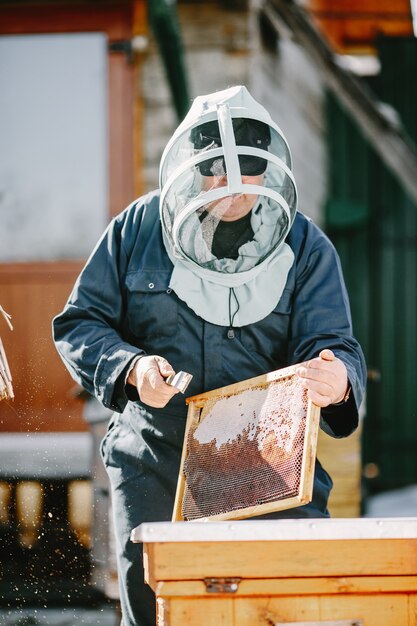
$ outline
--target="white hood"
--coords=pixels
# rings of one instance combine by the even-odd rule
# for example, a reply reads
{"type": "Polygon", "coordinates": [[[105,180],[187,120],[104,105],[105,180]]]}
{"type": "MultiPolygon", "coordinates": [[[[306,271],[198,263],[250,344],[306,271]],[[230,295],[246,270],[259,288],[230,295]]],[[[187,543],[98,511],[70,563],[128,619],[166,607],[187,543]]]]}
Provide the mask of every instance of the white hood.
{"type": "Polygon", "coordinates": [[[262,319],[275,307],[280,297],[293,261],[293,254],[284,241],[292,225],[296,210],[297,195],[295,182],[291,170],[291,156],[285,137],[268,113],[249,93],[245,86],[235,87],[196,98],[187,115],[170,140],[162,156],[160,171],[161,199],[161,218],[165,246],[174,266],[171,285],[177,295],[202,317],[215,324],[241,326],[262,319]],[[251,237],[229,256],[216,258],[213,243],[226,222],[235,224],[246,217],[250,221],[251,237]]]}

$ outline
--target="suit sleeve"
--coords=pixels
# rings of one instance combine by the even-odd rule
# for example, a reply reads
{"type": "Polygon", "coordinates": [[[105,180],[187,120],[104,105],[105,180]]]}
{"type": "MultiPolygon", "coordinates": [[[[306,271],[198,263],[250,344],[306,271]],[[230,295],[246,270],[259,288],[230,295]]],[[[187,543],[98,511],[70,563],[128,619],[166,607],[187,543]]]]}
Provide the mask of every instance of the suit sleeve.
{"type": "Polygon", "coordinates": [[[352,390],[348,401],[341,405],[331,405],[322,410],[321,428],[333,437],[346,437],[358,426],[358,413],[364,390],[366,375],[366,366],[361,347],[353,336],[350,311],[347,293],[338,256],[331,242],[313,225],[309,225],[310,234],[297,260],[294,297],[289,345],[289,359],[293,364],[317,357],[322,349],[329,347],[345,365],[352,390]]]}
{"type": "Polygon", "coordinates": [[[124,303],[123,290],[123,281],[128,260],[128,255],[123,244],[123,232],[130,227],[126,225],[128,210],[122,216],[112,221],[94,250],[77,280],[65,308],[53,321],[53,335],[56,347],[63,361],[73,378],[106,407],[119,412],[123,412],[128,400],[125,387],[125,376],[133,359],[140,354],[145,354],[143,350],[123,339],[124,303]]]}

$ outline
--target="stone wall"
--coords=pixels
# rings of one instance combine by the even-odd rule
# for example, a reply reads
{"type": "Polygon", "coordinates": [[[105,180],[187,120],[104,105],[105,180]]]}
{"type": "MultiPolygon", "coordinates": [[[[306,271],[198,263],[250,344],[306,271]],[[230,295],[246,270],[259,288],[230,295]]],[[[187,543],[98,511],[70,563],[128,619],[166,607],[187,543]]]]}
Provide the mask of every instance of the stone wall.
{"type": "Polygon", "coordinates": [[[278,38],[273,47],[270,40],[268,46],[263,43],[258,17],[258,1],[254,0],[251,5],[250,18],[250,38],[251,44],[249,90],[269,111],[273,119],[280,127],[289,143],[293,159],[293,168],[299,195],[298,208],[319,224],[323,222],[326,193],[326,163],[325,124],[323,106],[323,83],[319,73],[312,61],[298,44],[291,40],[278,38]]]}
{"type": "MultiPolygon", "coordinates": [[[[221,2],[187,3],[179,2],[178,6],[182,37],[185,53],[185,61],[188,73],[191,99],[199,95],[223,89],[236,84],[247,84],[249,64],[249,14],[247,10],[226,10],[221,2]]],[[[142,90],[145,111],[144,128],[144,182],[145,192],[158,186],[158,173],[159,163],[164,147],[178,124],[172,105],[170,93],[163,66],[157,50],[156,44],[151,37],[150,44],[142,65],[141,82],[138,88],[142,90]]]]}
{"type": "MultiPolygon", "coordinates": [[[[274,48],[263,46],[258,18],[258,2],[253,0],[247,9],[227,10],[222,2],[204,2],[198,3],[178,2],[179,16],[185,53],[185,61],[189,77],[191,98],[237,84],[246,84],[252,93],[269,111],[286,136],[293,156],[293,167],[299,193],[299,209],[320,223],[322,219],[326,179],[324,123],[323,116],[323,87],[319,74],[311,61],[300,47],[292,41],[280,40],[274,48]]],[[[159,162],[164,148],[177,123],[164,70],[155,43],[151,37],[150,46],[143,60],[140,88],[143,94],[145,111],[144,130],[144,186],[146,191],[157,187],[159,162]]]]}

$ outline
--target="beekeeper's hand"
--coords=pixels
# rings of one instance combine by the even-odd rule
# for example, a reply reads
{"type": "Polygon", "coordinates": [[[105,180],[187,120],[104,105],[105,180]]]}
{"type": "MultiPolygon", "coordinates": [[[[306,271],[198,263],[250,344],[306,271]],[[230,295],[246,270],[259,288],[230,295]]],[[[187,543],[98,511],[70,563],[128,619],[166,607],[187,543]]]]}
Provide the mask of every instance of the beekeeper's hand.
{"type": "Polygon", "coordinates": [[[319,357],[313,359],[301,365],[297,368],[297,373],[303,381],[303,385],[308,389],[308,395],[314,404],[322,408],[338,403],[344,400],[348,389],[349,382],[346,367],[342,361],[334,355],[330,349],[325,349],[320,352],[319,357]]]}
{"type": "Polygon", "coordinates": [[[166,383],[165,380],[168,376],[175,373],[172,367],[167,360],[162,357],[155,355],[141,357],[136,361],[127,378],[127,383],[136,387],[141,401],[148,406],[156,408],[163,408],[175,394],[179,393],[178,389],[166,383]]]}

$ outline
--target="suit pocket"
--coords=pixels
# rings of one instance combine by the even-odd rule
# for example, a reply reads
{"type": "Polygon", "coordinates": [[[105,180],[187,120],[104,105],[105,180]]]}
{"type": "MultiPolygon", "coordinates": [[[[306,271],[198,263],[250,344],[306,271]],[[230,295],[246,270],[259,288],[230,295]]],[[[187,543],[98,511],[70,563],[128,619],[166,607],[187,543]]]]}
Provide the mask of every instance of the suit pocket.
{"type": "Polygon", "coordinates": [[[137,338],[145,341],[150,338],[169,337],[176,333],[178,324],[178,302],[176,296],[169,286],[172,270],[139,270],[126,275],[127,297],[127,320],[130,331],[137,338]]]}
{"type": "Polygon", "coordinates": [[[285,363],[287,358],[287,351],[292,305],[292,292],[289,290],[284,290],[278,303],[271,313],[261,320],[246,327],[241,327],[241,342],[248,350],[262,354],[273,356],[275,361],[285,363]]]}

